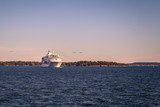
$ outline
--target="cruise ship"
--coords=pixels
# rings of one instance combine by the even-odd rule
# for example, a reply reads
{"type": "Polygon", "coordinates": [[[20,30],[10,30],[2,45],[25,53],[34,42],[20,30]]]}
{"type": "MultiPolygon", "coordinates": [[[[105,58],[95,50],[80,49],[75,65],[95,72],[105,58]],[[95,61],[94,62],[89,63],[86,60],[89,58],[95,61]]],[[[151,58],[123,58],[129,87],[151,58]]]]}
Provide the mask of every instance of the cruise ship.
{"type": "Polygon", "coordinates": [[[42,57],[41,67],[60,67],[62,63],[62,57],[58,55],[57,55],[54,53],[50,51],[48,51],[47,55],[44,57],[42,57]]]}

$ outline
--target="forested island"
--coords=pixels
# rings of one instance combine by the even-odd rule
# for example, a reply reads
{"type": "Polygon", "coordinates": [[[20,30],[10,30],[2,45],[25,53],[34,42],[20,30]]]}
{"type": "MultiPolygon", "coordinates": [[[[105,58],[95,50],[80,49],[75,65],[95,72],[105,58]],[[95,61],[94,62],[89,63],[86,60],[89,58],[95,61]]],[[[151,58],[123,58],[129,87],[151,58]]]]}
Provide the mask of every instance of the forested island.
{"type": "MultiPolygon", "coordinates": [[[[139,62],[126,64],[124,63],[111,62],[107,61],[78,61],[76,62],[63,62],[61,66],[75,66],[73,67],[79,66],[94,67],[120,67],[135,66],[160,66],[160,63],[156,62],[139,62]]],[[[41,62],[25,61],[0,61],[0,66],[40,66],[41,64],[41,62]]]]}
{"type": "MultiPolygon", "coordinates": [[[[95,67],[99,67],[97,66],[102,67],[117,66],[127,66],[127,64],[114,62],[100,61],[80,61],[76,62],[64,62],[63,61],[62,66],[84,66],[95,67]]],[[[7,62],[0,61],[0,66],[40,66],[41,64],[41,62],[37,62],[25,61],[5,61],[7,62]]]]}
{"type": "Polygon", "coordinates": [[[0,61],[0,66],[40,66],[41,63],[39,62],[25,61],[7,61],[3,62],[5,61],[0,61]]]}
{"type": "Polygon", "coordinates": [[[62,66],[83,66],[96,67],[105,67],[114,66],[112,67],[117,66],[127,66],[127,64],[114,62],[100,61],[80,61],[76,62],[66,62],[62,63],[62,66]]]}
{"type": "Polygon", "coordinates": [[[160,66],[160,63],[156,62],[137,62],[129,64],[131,66],[160,66]]]}

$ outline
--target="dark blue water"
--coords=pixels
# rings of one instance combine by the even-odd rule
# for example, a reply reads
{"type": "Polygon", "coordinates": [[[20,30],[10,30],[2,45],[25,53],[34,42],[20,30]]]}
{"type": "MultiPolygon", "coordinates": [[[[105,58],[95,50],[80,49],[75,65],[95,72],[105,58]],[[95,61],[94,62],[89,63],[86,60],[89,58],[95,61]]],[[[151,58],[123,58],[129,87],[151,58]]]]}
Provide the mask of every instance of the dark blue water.
{"type": "Polygon", "coordinates": [[[55,107],[59,106],[68,107],[73,107],[71,106],[78,107],[88,106],[95,107],[104,107],[108,106],[110,107],[114,106],[118,107],[137,106],[149,106],[153,107],[156,106],[160,106],[160,67],[99,67],[75,67],[53,68],[29,67],[0,67],[0,107],[13,106],[34,106],[38,107],[40,106],[55,107]]]}

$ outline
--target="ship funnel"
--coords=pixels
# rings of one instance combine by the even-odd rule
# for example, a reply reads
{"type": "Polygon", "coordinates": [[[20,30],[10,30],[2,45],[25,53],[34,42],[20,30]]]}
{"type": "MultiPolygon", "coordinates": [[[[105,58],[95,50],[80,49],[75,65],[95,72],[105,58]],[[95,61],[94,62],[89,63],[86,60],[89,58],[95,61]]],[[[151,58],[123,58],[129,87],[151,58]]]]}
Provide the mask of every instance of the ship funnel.
{"type": "Polygon", "coordinates": [[[48,51],[48,55],[52,55],[52,52],[50,51],[48,51]]]}

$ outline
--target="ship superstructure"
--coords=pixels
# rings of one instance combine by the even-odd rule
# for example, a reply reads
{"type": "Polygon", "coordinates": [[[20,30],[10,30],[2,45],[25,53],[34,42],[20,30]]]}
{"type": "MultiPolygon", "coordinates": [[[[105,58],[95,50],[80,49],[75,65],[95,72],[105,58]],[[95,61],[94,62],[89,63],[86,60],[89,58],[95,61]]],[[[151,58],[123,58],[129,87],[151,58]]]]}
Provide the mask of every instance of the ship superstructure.
{"type": "Polygon", "coordinates": [[[43,56],[42,59],[41,66],[44,67],[60,67],[62,63],[62,57],[58,55],[57,55],[54,53],[50,51],[49,50],[47,54],[44,58],[43,56]]]}

